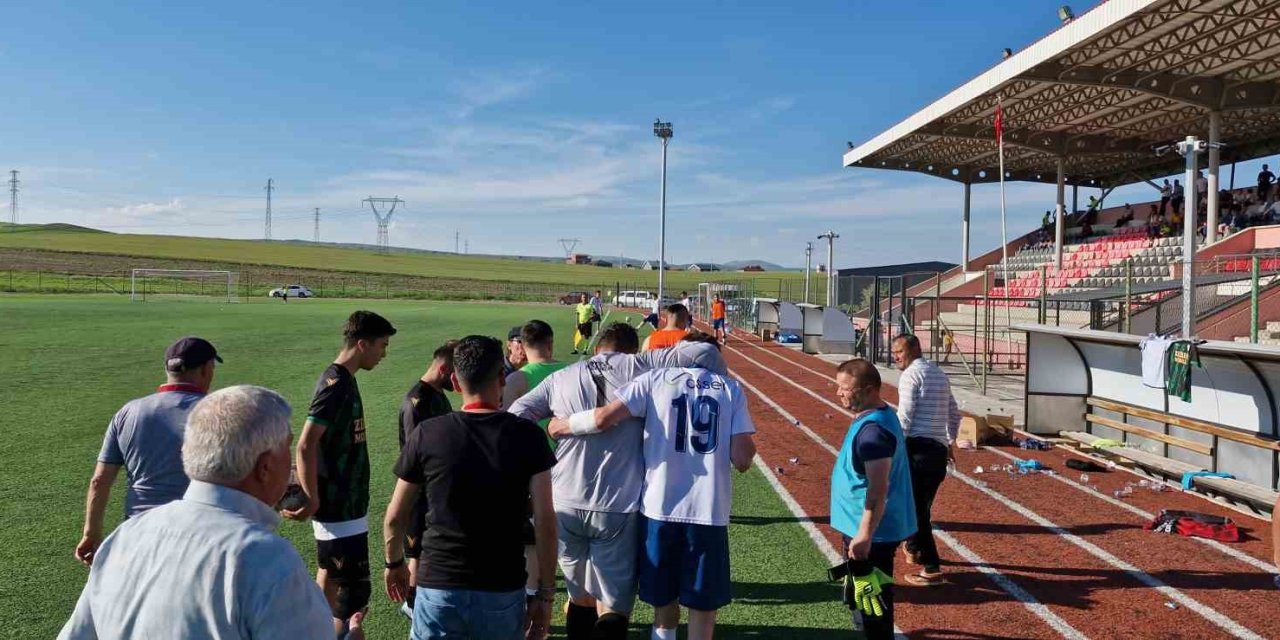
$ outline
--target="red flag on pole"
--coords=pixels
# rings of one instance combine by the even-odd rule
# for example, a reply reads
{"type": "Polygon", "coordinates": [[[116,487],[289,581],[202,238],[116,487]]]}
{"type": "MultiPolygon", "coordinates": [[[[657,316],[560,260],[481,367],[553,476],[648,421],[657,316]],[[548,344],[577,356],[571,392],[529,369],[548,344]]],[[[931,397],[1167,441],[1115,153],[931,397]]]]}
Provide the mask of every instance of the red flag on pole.
{"type": "Polygon", "coordinates": [[[995,119],[994,124],[996,140],[998,144],[1002,144],[1003,126],[1003,121],[1002,106],[1000,102],[998,102],[995,111],[995,119]]]}

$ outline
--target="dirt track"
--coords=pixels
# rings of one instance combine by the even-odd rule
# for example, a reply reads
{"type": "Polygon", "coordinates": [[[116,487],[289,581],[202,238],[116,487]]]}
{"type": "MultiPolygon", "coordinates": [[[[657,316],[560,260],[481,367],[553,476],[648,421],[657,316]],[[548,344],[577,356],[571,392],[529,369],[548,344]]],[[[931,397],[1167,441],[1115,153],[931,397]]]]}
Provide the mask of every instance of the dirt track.
{"type": "MultiPolygon", "coordinates": [[[[980,571],[943,540],[938,541],[951,585],[934,589],[902,587],[897,625],[912,637],[962,638],[1091,637],[1175,638],[1280,637],[1280,596],[1264,568],[1270,563],[1269,525],[1191,494],[1140,489],[1115,505],[1112,492],[1140,479],[1125,471],[1090,474],[1096,493],[1083,486],[1064,463],[1073,454],[1060,450],[1029,452],[1014,448],[989,447],[960,453],[957,471],[972,483],[954,475],[942,485],[934,516],[945,536],[981,559],[1000,579],[980,571]],[[1133,511],[1156,512],[1164,507],[1230,515],[1246,534],[1246,541],[1231,545],[1243,559],[1196,540],[1143,531],[1144,517],[1133,511]],[[1032,457],[1059,473],[1059,478],[988,471],[1012,462],[1007,456],[1032,457]],[[972,473],[980,464],[986,473],[972,473]]],[[[812,431],[816,440],[753,394],[752,411],[759,429],[760,455],[770,468],[781,468],[780,481],[809,515],[817,520],[825,537],[838,547],[838,534],[825,525],[829,510],[829,476],[834,458],[827,447],[840,447],[849,417],[797,387],[802,387],[834,402],[831,363],[739,334],[724,350],[732,370],[812,431]]],[[[896,402],[896,389],[885,385],[885,400],[896,402]]],[[[896,568],[899,579],[908,569],[901,561],[896,568]]]]}

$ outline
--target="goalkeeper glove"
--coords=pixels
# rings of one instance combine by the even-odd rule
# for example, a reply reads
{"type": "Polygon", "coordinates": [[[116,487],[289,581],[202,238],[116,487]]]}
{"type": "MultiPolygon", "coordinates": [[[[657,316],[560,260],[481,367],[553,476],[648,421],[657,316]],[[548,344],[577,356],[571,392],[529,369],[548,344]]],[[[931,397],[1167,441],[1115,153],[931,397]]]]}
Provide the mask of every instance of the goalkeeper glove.
{"type": "Polygon", "coordinates": [[[884,586],[894,584],[893,578],[877,568],[864,561],[852,561],[849,573],[845,577],[844,590],[845,602],[860,611],[866,616],[879,617],[884,616],[884,604],[881,596],[884,586]]]}

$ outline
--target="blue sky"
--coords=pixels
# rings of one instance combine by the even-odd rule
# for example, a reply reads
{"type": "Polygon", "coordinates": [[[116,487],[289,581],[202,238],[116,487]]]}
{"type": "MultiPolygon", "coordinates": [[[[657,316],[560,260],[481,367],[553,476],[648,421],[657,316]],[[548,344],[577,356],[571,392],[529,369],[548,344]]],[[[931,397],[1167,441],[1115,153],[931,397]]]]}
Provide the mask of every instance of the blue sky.
{"type": "MultiPolygon", "coordinates": [[[[21,3],[10,5],[0,26],[0,71],[6,98],[0,106],[0,168],[21,170],[20,217],[23,222],[69,221],[117,231],[261,238],[266,179],[275,179],[274,237],[311,239],[311,208],[322,208],[322,240],[374,243],[376,224],[359,201],[368,196],[401,196],[406,202],[389,231],[393,245],[452,251],[457,230],[475,252],[552,255],[560,237],[578,237],[589,254],[656,257],[660,146],[651,131],[655,116],[674,122],[668,185],[668,255],[673,262],[759,259],[802,266],[804,243],[830,227],[840,233],[837,266],[959,258],[960,185],[916,175],[840,168],[845,141],[864,141],[997,62],[1001,47],[1023,48],[1056,26],[1056,3],[869,2],[490,2],[285,3],[21,3]]],[[[1009,191],[1011,234],[1034,224],[1053,197],[1051,185],[1013,185],[1009,191]]],[[[997,187],[975,186],[973,247],[986,251],[999,241],[997,187]]],[[[1150,198],[1149,187],[1114,194],[1109,201],[1150,198]]]]}

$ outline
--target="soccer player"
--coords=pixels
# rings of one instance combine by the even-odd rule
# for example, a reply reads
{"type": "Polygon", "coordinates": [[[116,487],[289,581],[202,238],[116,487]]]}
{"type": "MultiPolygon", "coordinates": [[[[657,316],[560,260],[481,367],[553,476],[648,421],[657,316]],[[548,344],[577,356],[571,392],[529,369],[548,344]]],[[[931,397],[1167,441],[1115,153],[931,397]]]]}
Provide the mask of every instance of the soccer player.
{"type": "Polygon", "coordinates": [[[711,308],[711,316],[713,328],[716,337],[722,344],[727,338],[725,327],[726,317],[726,304],[722,299],[720,294],[716,292],[711,308]]]}
{"type": "MultiPolygon", "coordinates": [[[[639,502],[644,479],[643,442],[644,421],[634,418],[599,436],[563,437],[557,441],[556,455],[558,462],[552,470],[553,491],[558,529],[559,557],[570,599],[566,620],[568,640],[589,639],[608,640],[624,638],[634,602],[639,531],[639,502]]],[[[557,416],[564,417],[607,404],[618,390],[646,371],[663,366],[700,366],[725,374],[724,361],[713,344],[684,342],[672,348],[635,355],[640,344],[635,329],[624,322],[614,322],[602,331],[593,357],[554,373],[511,406],[511,413],[534,420],[557,416]]]]}
{"type": "Polygon", "coordinates": [[[683,339],[689,332],[691,324],[691,318],[687,307],[681,304],[672,304],[664,309],[664,328],[652,332],[645,340],[643,350],[647,351],[657,349],[671,347],[683,339]]]}
{"type": "Polygon", "coordinates": [[[586,345],[590,343],[590,339],[593,334],[593,318],[596,314],[596,309],[589,300],[587,294],[583,293],[580,297],[579,303],[575,308],[576,330],[574,338],[574,349],[570,352],[573,354],[586,353],[586,345]]]}
{"type": "MultiPolygon", "coordinates": [[[[445,391],[452,391],[453,353],[458,341],[452,339],[435,349],[430,367],[411,388],[404,398],[399,413],[400,422],[399,443],[402,452],[410,433],[419,425],[429,419],[451,413],[453,408],[445,391]]],[[[415,505],[408,527],[405,545],[408,559],[411,585],[416,572],[418,557],[421,552],[421,540],[427,507],[425,500],[419,500],[415,505]]],[[[416,591],[411,589],[407,595],[404,612],[411,617],[416,591]]]]}
{"type": "MultiPolygon", "coordinates": [[[[569,432],[580,436],[598,433],[632,417],[644,417],[643,455],[646,467],[641,507],[643,540],[638,569],[639,598],[655,607],[653,640],[675,640],[681,604],[689,609],[689,640],[709,640],[713,634],[717,610],[732,601],[727,528],[732,500],[731,467],[746,472],[755,454],[754,426],[747,409],[744,389],[731,377],[700,368],[665,368],[646,372],[618,391],[617,398],[602,408],[575,413],[567,421],[553,420],[553,433],[569,432]]],[[[696,333],[691,339],[715,342],[712,336],[696,333]]]]}
{"type": "MultiPolygon", "coordinates": [[[[894,637],[892,580],[894,557],[898,545],[917,531],[911,474],[905,438],[894,410],[880,398],[881,381],[878,371],[865,359],[852,359],[837,367],[836,392],[839,403],[856,413],[841,447],[832,473],[831,488],[831,526],[842,534],[850,574],[881,587],[882,615],[876,616],[862,610],[866,637],[870,640],[887,640],[894,637]]],[[[846,603],[854,610],[856,603],[846,603]]]]}
{"type": "Polygon", "coordinates": [[[166,382],[151,395],[130,401],[117,412],[108,427],[87,494],[85,520],[82,537],[74,552],[75,558],[87,566],[91,565],[103,538],[103,523],[111,488],[121,468],[125,468],[128,478],[124,503],[126,519],[183,497],[189,482],[182,465],[181,452],[188,413],[208,391],[214,376],[215,362],[222,362],[212,343],[197,337],[184,337],[171,344],[165,351],[166,382]]]}
{"type": "Polygon", "coordinates": [[[462,410],[425,422],[413,431],[393,471],[398,478],[384,521],[386,594],[396,601],[404,601],[410,584],[402,545],[408,519],[421,492],[429,502],[410,638],[471,638],[477,640],[530,638],[539,640],[546,637],[555,590],[554,558],[556,537],[550,470],[556,461],[539,426],[499,409],[503,383],[501,343],[495,338],[468,335],[455,349],[453,378],[464,399],[462,410]],[[531,496],[542,579],[529,601],[522,587],[525,570],[522,552],[525,507],[531,496]]]}
{"type": "MultiPolygon", "coordinates": [[[[523,326],[521,336],[528,362],[519,370],[506,377],[505,386],[502,392],[502,406],[509,408],[521,397],[538,386],[549,375],[566,367],[568,363],[556,361],[554,357],[554,333],[550,325],[540,320],[531,320],[523,326]]],[[[524,529],[527,563],[527,590],[532,598],[538,585],[539,569],[534,532],[534,522],[527,520],[524,529]]],[[[550,449],[554,451],[554,442],[548,436],[546,440],[550,449]]],[[[545,430],[548,422],[544,420],[538,424],[545,430]]]]}
{"type": "Polygon", "coordinates": [[[355,375],[359,370],[373,370],[385,356],[390,339],[397,331],[384,317],[370,311],[355,311],[348,319],[343,330],[343,345],[334,362],[320,375],[297,448],[296,462],[299,481],[308,503],[300,509],[282,512],[286,517],[299,520],[311,518],[317,545],[317,582],[323,590],[332,610],[335,629],[340,636],[344,632],[352,615],[366,608],[370,592],[367,539],[370,471],[363,406],[355,375]]]}

